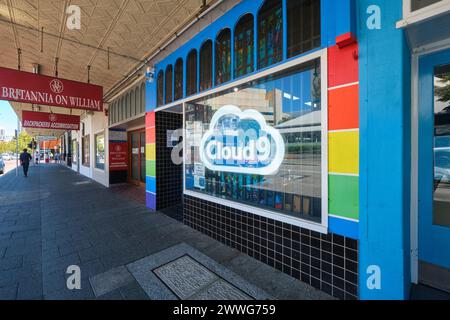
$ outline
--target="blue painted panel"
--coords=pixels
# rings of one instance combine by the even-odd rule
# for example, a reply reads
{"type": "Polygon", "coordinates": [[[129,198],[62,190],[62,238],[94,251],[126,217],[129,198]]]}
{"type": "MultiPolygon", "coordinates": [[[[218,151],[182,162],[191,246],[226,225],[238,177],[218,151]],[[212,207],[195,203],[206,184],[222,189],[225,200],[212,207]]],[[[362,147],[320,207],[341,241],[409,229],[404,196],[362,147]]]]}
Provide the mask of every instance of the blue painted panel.
{"type": "Polygon", "coordinates": [[[156,186],[156,178],[154,177],[146,177],[146,191],[152,193],[156,194],[157,191],[156,186]]]}
{"type": "Polygon", "coordinates": [[[408,299],[410,284],[409,216],[410,174],[409,158],[410,140],[410,74],[410,56],[403,30],[395,29],[396,22],[402,19],[402,1],[381,0],[376,3],[382,10],[382,28],[378,30],[369,30],[366,25],[368,7],[374,3],[370,0],[357,0],[357,8],[359,16],[358,35],[360,50],[359,62],[360,76],[360,251],[360,299],[408,299]],[[381,289],[370,289],[366,284],[368,279],[367,268],[375,265],[381,268],[381,289]]]}
{"type": "Polygon", "coordinates": [[[341,235],[350,238],[354,239],[358,239],[359,237],[359,226],[358,222],[342,219],[336,217],[332,217],[330,216],[328,220],[329,226],[329,232],[341,235]]]}
{"type": "Polygon", "coordinates": [[[441,65],[450,64],[450,51],[445,51],[425,56],[420,59],[420,70],[419,74],[420,80],[419,119],[419,196],[419,259],[429,263],[447,268],[450,268],[450,228],[441,226],[433,225],[433,210],[434,174],[433,170],[434,164],[434,106],[434,67],[441,65]]]}

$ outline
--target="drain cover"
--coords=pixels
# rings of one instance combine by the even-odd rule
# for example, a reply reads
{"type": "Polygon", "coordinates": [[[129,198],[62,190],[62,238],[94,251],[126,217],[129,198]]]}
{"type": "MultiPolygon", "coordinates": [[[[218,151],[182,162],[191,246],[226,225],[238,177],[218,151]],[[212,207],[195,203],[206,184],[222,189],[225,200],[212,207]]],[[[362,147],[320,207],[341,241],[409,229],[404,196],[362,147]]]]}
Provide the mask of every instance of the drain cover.
{"type": "Polygon", "coordinates": [[[239,300],[246,300],[251,298],[242,292],[222,279],[193,259],[187,255],[154,270],[153,272],[182,300],[192,299],[199,300],[218,300],[235,298],[239,300]]]}

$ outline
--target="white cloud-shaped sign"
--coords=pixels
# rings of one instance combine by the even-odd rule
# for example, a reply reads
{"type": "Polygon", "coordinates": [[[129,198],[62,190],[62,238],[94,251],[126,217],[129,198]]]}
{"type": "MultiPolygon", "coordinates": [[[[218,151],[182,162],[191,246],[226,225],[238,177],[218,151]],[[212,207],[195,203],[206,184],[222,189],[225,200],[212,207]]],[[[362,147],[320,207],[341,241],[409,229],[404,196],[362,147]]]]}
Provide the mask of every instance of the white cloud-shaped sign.
{"type": "Polygon", "coordinates": [[[263,115],[254,109],[242,111],[237,106],[231,105],[226,105],[215,112],[212,118],[209,130],[203,136],[200,146],[200,157],[202,162],[209,170],[223,172],[264,175],[273,175],[277,173],[284,159],[285,153],[285,144],[281,135],[278,130],[268,125],[263,115]]]}

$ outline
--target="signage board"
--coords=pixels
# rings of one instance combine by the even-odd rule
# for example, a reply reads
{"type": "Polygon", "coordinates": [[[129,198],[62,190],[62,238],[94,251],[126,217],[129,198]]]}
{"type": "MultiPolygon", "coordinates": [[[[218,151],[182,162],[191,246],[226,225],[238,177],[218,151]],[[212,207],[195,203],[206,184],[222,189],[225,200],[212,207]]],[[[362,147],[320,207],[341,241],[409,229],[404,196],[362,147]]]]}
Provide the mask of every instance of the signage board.
{"type": "Polygon", "coordinates": [[[36,136],[36,138],[35,136],[36,140],[41,141],[52,141],[57,140],[57,137],[53,136],[36,136]]]}
{"type": "Polygon", "coordinates": [[[25,128],[50,129],[51,130],[61,130],[65,131],[72,130],[80,130],[80,117],[71,115],[48,113],[28,111],[22,111],[22,126],[25,128]]]}
{"type": "Polygon", "coordinates": [[[110,171],[124,171],[128,170],[128,149],[127,134],[126,130],[120,129],[109,129],[109,165],[110,171]]]}
{"type": "Polygon", "coordinates": [[[0,100],[4,100],[18,102],[52,106],[101,112],[103,109],[103,87],[95,85],[63,79],[52,77],[0,67],[0,100]]]}
{"type": "Polygon", "coordinates": [[[277,173],[284,159],[285,153],[285,144],[282,136],[278,130],[268,125],[263,115],[258,111],[251,109],[242,111],[237,106],[231,105],[226,105],[215,112],[210,124],[209,130],[204,134],[200,144],[200,157],[202,162],[209,170],[223,172],[264,175],[273,175],[277,173]]]}

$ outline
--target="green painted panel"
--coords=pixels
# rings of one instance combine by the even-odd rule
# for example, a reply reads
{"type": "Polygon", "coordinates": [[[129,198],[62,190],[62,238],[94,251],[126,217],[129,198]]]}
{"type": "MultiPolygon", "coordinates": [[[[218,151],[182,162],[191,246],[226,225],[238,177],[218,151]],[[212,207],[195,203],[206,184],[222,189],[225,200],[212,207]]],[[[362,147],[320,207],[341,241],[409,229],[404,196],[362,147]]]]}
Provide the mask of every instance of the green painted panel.
{"type": "Polygon", "coordinates": [[[359,220],[359,177],[340,175],[329,175],[329,214],[347,218],[359,220]]]}
{"type": "Polygon", "coordinates": [[[151,177],[156,177],[156,161],[151,160],[147,160],[146,163],[146,176],[151,177]]]}

